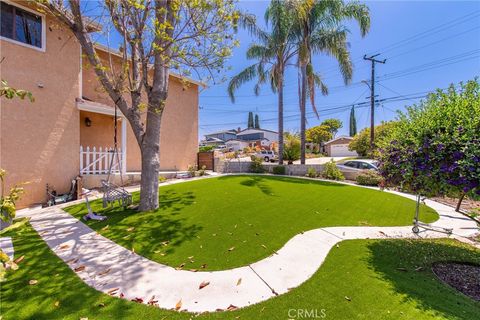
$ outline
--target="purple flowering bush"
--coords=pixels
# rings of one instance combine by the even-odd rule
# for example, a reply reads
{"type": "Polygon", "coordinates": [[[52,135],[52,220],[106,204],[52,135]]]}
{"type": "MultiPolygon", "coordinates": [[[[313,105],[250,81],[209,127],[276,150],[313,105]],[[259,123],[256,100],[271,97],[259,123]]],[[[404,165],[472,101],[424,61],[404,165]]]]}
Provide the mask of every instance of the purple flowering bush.
{"type": "Polygon", "coordinates": [[[398,123],[388,137],[379,142],[378,160],[380,161],[380,173],[384,178],[387,185],[395,185],[406,191],[427,195],[445,195],[454,196],[462,198],[466,195],[475,198],[480,197],[480,108],[479,83],[477,79],[461,84],[459,90],[452,85],[445,91],[440,90],[429,95],[426,100],[422,100],[419,104],[408,107],[406,113],[399,113],[398,123]]]}

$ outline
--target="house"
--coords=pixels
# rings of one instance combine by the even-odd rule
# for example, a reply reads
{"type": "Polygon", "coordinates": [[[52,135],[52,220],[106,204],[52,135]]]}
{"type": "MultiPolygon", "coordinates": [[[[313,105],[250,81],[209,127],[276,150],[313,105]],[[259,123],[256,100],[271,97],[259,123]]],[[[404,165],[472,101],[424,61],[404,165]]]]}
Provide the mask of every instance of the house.
{"type": "Polygon", "coordinates": [[[257,147],[261,149],[274,149],[278,143],[278,132],[273,131],[264,129],[254,128],[247,128],[237,133],[237,139],[249,142],[249,145],[253,147],[257,147]]]}
{"type": "Polygon", "coordinates": [[[237,134],[236,130],[225,130],[223,131],[216,132],[209,134],[205,135],[205,139],[200,142],[201,147],[202,146],[211,146],[224,145],[226,141],[228,141],[236,138],[236,134],[237,134]]]}
{"type": "Polygon", "coordinates": [[[228,150],[236,151],[240,151],[250,146],[250,143],[247,141],[236,139],[233,139],[226,141],[225,144],[228,150]]]}
{"type": "MultiPolygon", "coordinates": [[[[32,2],[1,0],[1,76],[10,86],[31,91],[36,101],[2,99],[0,118],[0,167],[7,171],[7,189],[15,183],[28,182],[25,186],[25,193],[19,207],[46,201],[45,187],[47,183],[54,186],[59,193],[68,192],[72,178],[80,174],[86,179],[96,177],[96,182],[108,172],[110,151],[113,146],[114,122],[115,109],[111,100],[101,87],[92,68],[82,54],[80,45],[72,33],[56,18],[38,10],[32,2]]],[[[183,170],[195,163],[198,146],[198,90],[202,83],[171,73],[168,98],[162,119],[160,163],[161,170],[183,170]]],[[[124,173],[135,172],[140,176],[141,166],[141,157],[138,145],[128,122],[119,111],[118,130],[121,168],[124,173]]],[[[120,66],[120,53],[98,45],[97,53],[101,59],[111,61],[113,66],[120,66]]],[[[118,176],[120,169],[117,165],[114,169],[118,176]]]]}
{"type": "Polygon", "coordinates": [[[333,139],[329,141],[325,142],[323,146],[325,151],[329,157],[343,157],[358,156],[358,154],[354,151],[350,151],[348,147],[350,142],[354,139],[353,138],[348,136],[340,136],[338,137],[333,139]]]}

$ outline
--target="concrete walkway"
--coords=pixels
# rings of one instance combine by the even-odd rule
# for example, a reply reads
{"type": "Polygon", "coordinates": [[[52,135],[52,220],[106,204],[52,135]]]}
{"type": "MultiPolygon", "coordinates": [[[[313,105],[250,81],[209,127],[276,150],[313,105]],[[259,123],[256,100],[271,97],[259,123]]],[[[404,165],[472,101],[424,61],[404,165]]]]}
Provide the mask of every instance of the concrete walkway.
{"type": "MultiPolygon", "coordinates": [[[[78,220],[57,206],[43,209],[22,211],[18,216],[27,216],[31,218],[30,223],[52,250],[73,269],[86,284],[104,293],[157,305],[162,308],[198,312],[213,311],[236,307],[245,307],[284,293],[308,280],[322,264],[331,248],[341,241],[348,239],[413,238],[436,238],[447,237],[446,234],[424,230],[418,235],[413,234],[410,226],[398,227],[332,227],[315,229],[293,237],[276,254],[246,266],[229,270],[209,272],[193,272],[175,269],[144,258],[100,235],[78,220]],[[200,290],[200,285],[205,282],[210,283],[200,290]]],[[[453,228],[453,237],[466,237],[478,232],[477,224],[447,206],[427,200],[426,204],[436,210],[441,217],[432,226],[453,228]]],[[[415,198],[409,195],[396,193],[404,197],[415,198]]]]}

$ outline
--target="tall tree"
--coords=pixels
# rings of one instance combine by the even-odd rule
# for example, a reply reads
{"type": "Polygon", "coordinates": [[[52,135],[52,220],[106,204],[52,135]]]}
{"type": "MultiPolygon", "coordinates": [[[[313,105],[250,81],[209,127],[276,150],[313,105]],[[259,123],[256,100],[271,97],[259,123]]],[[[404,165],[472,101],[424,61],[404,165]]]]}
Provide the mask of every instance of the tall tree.
{"type": "Polygon", "coordinates": [[[232,101],[235,101],[234,96],[235,92],[241,85],[250,81],[256,78],[257,82],[254,88],[255,95],[259,94],[261,85],[269,82],[272,91],[278,94],[278,124],[279,140],[278,144],[279,160],[279,164],[283,164],[284,132],[283,124],[284,84],[284,78],[285,70],[291,60],[296,54],[296,50],[295,46],[291,41],[291,37],[292,25],[295,13],[285,6],[284,1],[278,0],[272,0],[266,12],[265,17],[266,21],[269,26],[271,31],[267,32],[251,25],[249,29],[251,33],[255,36],[257,42],[251,44],[247,51],[247,59],[258,61],[248,67],[232,78],[228,86],[228,92],[232,101]]]}
{"type": "Polygon", "coordinates": [[[254,121],[253,112],[249,112],[248,115],[248,120],[247,127],[250,128],[254,128],[254,121]]]}
{"type": "Polygon", "coordinates": [[[315,88],[320,87],[323,94],[328,94],[328,90],[317,73],[315,73],[311,57],[316,54],[325,53],[335,58],[338,62],[345,83],[347,84],[351,81],[353,69],[348,49],[347,36],[349,31],[345,24],[346,20],[355,19],[359,25],[362,37],[366,35],[370,26],[370,20],[368,7],[355,1],[346,3],[342,0],[330,0],[326,1],[314,0],[291,0],[290,3],[296,12],[295,35],[298,48],[299,99],[301,123],[300,127],[301,145],[301,163],[305,164],[305,150],[306,103],[308,95],[313,109],[318,117],[315,101],[315,88]]]}
{"type": "Polygon", "coordinates": [[[341,120],[333,118],[329,118],[331,119],[327,119],[322,122],[321,125],[326,127],[329,132],[331,133],[332,137],[335,137],[339,129],[342,128],[343,124],[341,120]]]}
{"type": "Polygon", "coordinates": [[[254,127],[257,129],[260,129],[260,125],[259,118],[258,114],[255,114],[255,123],[254,127]]]}
{"type": "Polygon", "coordinates": [[[231,30],[235,29],[241,16],[235,7],[235,0],[220,0],[216,1],[200,0],[193,1],[183,0],[106,0],[98,2],[105,8],[107,14],[103,23],[111,26],[122,43],[122,69],[115,73],[106,62],[101,60],[97,54],[90,32],[89,20],[85,16],[86,6],[80,4],[80,0],[35,0],[48,11],[60,19],[73,33],[81,45],[82,52],[87,58],[104,90],[129,122],[141,151],[142,165],[142,173],[139,210],[144,211],[158,209],[158,185],[161,120],[169,90],[169,75],[172,68],[185,75],[195,72],[200,74],[214,75],[223,69],[226,58],[230,56],[232,49],[238,43],[231,35],[231,30]],[[146,120],[141,118],[146,110],[146,120]],[[147,103],[141,99],[146,96],[147,103]]]}
{"type": "Polygon", "coordinates": [[[352,106],[350,114],[349,125],[349,135],[352,137],[356,135],[357,133],[357,126],[356,122],[355,111],[354,106],[352,106]]]}

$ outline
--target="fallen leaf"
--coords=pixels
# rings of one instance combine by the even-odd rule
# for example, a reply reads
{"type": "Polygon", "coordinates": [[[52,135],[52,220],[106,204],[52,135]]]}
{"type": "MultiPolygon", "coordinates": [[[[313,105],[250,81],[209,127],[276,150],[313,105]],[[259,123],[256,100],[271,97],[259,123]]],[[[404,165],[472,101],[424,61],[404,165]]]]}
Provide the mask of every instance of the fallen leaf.
{"type": "Polygon", "coordinates": [[[78,258],[73,258],[65,262],[68,264],[72,263],[76,263],[78,260],[78,258]]]}
{"type": "Polygon", "coordinates": [[[150,299],[147,304],[150,305],[155,305],[158,301],[159,300],[155,300],[155,295],[153,295],[150,299]]]}
{"type": "Polygon", "coordinates": [[[125,230],[128,232],[130,232],[134,230],[136,228],[132,227],[130,227],[125,230]]]}
{"type": "Polygon", "coordinates": [[[195,257],[193,256],[189,256],[188,259],[191,260],[195,257]]]}
{"type": "Polygon", "coordinates": [[[169,243],[169,241],[164,241],[160,243],[164,246],[167,246],[169,243]]]}
{"type": "Polygon", "coordinates": [[[107,230],[109,227],[109,225],[107,225],[100,230],[104,231],[107,230]]]}
{"type": "Polygon", "coordinates": [[[117,293],[115,292],[119,290],[118,286],[117,288],[114,288],[107,291],[108,294],[111,295],[117,293]]]}
{"type": "Polygon", "coordinates": [[[122,298],[124,297],[124,294],[122,293],[120,293],[119,297],[122,298]]]}
{"type": "Polygon", "coordinates": [[[233,227],[236,229],[237,228],[237,224],[233,227]]]}
{"type": "Polygon", "coordinates": [[[239,286],[241,283],[242,282],[242,278],[239,278],[236,285],[239,286]]]}
{"type": "Polygon", "coordinates": [[[205,269],[207,266],[207,264],[202,264],[201,267],[203,269],[205,269]]]}
{"type": "Polygon", "coordinates": [[[143,303],[143,299],[141,298],[135,297],[137,298],[135,298],[130,301],[133,301],[139,303],[143,303]]]}
{"type": "Polygon", "coordinates": [[[110,272],[111,269],[109,268],[97,274],[100,276],[102,276],[110,272]]]}
{"type": "Polygon", "coordinates": [[[233,305],[231,303],[227,308],[228,311],[232,311],[237,309],[239,308],[233,305]]]}
{"type": "Polygon", "coordinates": [[[59,250],[64,250],[69,248],[71,246],[67,244],[63,244],[65,245],[61,245],[59,248],[59,250]]]}
{"type": "Polygon", "coordinates": [[[199,286],[199,290],[202,289],[210,284],[211,283],[207,281],[203,281],[199,286]]]}
{"type": "Polygon", "coordinates": [[[74,269],[75,272],[79,272],[85,270],[86,266],[85,268],[85,265],[82,265],[74,269]]]}
{"type": "Polygon", "coordinates": [[[14,260],[12,261],[16,264],[18,264],[24,260],[25,256],[23,255],[14,260]]]}
{"type": "Polygon", "coordinates": [[[234,250],[236,248],[234,246],[228,249],[229,253],[230,252],[234,250]]]}
{"type": "Polygon", "coordinates": [[[55,301],[54,305],[55,307],[59,307],[60,303],[60,301],[55,301]]]}
{"type": "Polygon", "coordinates": [[[423,267],[418,267],[414,270],[418,272],[423,270],[423,267]]]}
{"type": "Polygon", "coordinates": [[[103,307],[101,308],[105,307],[105,304],[104,303],[100,303],[99,302],[98,307],[103,307]]]}
{"type": "Polygon", "coordinates": [[[199,270],[197,269],[190,269],[191,272],[197,272],[199,270]]]}
{"type": "Polygon", "coordinates": [[[183,269],[183,268],[185,265],[185,263],[180,264],[178,267],[176,267],[177,270],[182,269],[183,269]]]}
{"type": "Polygon", "coordinates": [[[83,317],[81,318],[79,319],[81,320],[89,320],[88,317],[83,317]]]}
{"type": "Polygon", "coordinates": [[[395,268],[399,271],[407,272],[408,270],[405,268],[401,267],[397,268],[395,268]]]}
{"type": "Polygon", "coordinates": [[[336,248],[339,248],[339,244],[336,244],[336,248]]]}
{"type": "Polygon", "coordinates": [[[178,311],[182,306],[182,299],[181,299],[176,303],[175,307],[175,311],[176,310],[178,311]]]}
{"type": "Polygon", "coordinates": [[[29,285],[36,285],[38,282],[38,280],[34,279],[30,280],[29,281],[29,285]]]}
{"type": "Polygon", "coordinates": [[[266,249],[267,249],[267,248],[263,243],[261,246],[266,249]]]}
{"type": "Polygon", "coordinates": [[[351,301],[351,298],[347,296],[343,297],[348,301],[351,301]]]}
{"type": "Polygon", "coordinates": [[[223,310],[225,309],[218,308],[214,311],[219,312],[225,311],[223,310]]]}

